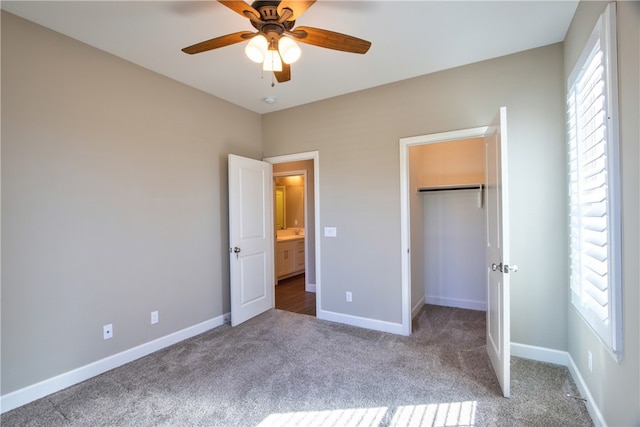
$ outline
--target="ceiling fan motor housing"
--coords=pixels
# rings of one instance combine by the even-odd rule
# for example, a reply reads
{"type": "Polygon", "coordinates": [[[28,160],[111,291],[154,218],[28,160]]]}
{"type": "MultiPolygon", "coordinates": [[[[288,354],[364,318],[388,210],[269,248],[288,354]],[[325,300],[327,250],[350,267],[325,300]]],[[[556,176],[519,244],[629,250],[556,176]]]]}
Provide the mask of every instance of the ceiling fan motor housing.
{"type": "Polygon", "coordinates": [[[257,0],[251,6],[260,13],[261,19],[260,21],[250,20],[253,27],[266,34],[270,31],[275,32],[279,35],[283,34],[285,30],[288,31],[292,29],[295,24],[295,20],[288,20],[280,22],[281,18],[278,13],[277,8],[280,1],[273,1],[257,0]]]}
{"type": "Polygon", "coordinates": [[[251,20],[251,24],[261,33],[265,35],[269,43],[269,50],[277,50],[278,41],[284,32],[292,29],[295,23],[295,20],[287,21],[282,21],[277,9],[280,1],[260,0],[253,2],[251,6],[260,13],[261,19],[260,21],[251,20]]]}
{"type": "Polygon", "coordinates": [[[273,19],[277,19],[277,7],[281,2],[278,0],[257,0],[252,3],[251,7],[260,12],[263,20],[273,19]]]}

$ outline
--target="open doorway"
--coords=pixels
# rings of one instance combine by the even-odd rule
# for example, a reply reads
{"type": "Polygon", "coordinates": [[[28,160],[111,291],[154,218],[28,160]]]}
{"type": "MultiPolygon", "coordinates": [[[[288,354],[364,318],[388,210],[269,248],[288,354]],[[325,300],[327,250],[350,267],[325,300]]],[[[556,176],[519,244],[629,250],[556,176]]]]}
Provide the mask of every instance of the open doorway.
{"type": "Polygon", "coordinates": [[[276,275],[275,308],[315,316],[316,312],[315,289],[308,289],[306,269],[307,264],[306,255],[307,226],[309,219],[306,199],[307,195],[308,171],[313,173],[313,164],[311,160],[298,162],[282,163],[274,166],[273,178],[274,182],[275,254],[275,271],[276,275]],[[293,170],[297,167],[303,167],[299,170],[293,170]]]}
{"type": "Polygon", "coordinates": [[[273,164],[274,212],[274,237],[275,258],[274,262],[275,282],[275,308],[310,315],[316,316],[320,305],[319,296],[319,277],[317,263],[319,249],[317,235],[318,212],[317,153],[313,152],[269,158],[264,160],[273,164]]]}
{"type": "MultiPolygon", "coordinates": [[[[425,212],[425,205],[428,194],[440,193],[437,191],[430,193],[420,191],[421,188],[433,187],[434,189],[455,183],[443,180],[442,171],[436,172],[436,176],[428,177],[424,170],[425,153],[418,155],[415,151],[427,145],[478,138],[483,138],[487,131],[487,127],[476,128],[400,139],[401,181],[401,238],[403,250],[402,257],[403,297],[403,334],[411,335],[411,320],[422,308],[427,301],[424,262],[426,254],[425,239],[425,212]],[[423,178],[433,181],[434,177],[440,181],[431,185],[422,185],[423,178]],[[413,151],[415,155],[409,155],[413,151]]],[[[486,180],[482,179],[481,184],[486,180]]]]}

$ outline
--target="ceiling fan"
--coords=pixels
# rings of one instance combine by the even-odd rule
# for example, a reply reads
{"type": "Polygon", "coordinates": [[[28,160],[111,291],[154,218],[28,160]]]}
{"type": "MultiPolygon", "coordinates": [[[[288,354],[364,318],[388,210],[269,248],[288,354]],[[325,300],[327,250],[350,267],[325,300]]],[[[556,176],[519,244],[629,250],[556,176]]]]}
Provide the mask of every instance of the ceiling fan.
{"type": "Polygon", "coordinates": [[[302,26],[294,28],[295,22],[317,0],[257,0],[250,5],[243,1],[218,0],[218,2],[239,14],[249,19],[256,32],[242,31],[218,37],[187,47],[181,50],[188,54],[195,54],[249,40],[245,52],[249,58],[255,62],[262,63],[264,70],[273,72],[277,81],[282,83],[290,80],[291,76],[290,64],[296,61],[300,55],[300,50],[295,41],[330,49],[347,52],[365,54],[372,44],[368,41],[351,36],[323,29],[302,26]]]}

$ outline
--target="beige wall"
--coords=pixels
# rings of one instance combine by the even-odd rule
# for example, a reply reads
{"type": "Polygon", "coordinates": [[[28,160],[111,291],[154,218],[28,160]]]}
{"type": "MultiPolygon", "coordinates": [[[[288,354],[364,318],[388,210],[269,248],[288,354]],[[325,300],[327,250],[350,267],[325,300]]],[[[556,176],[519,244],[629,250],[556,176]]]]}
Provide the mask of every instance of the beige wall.
{"type": "Polygon", "coordinates": [[[229,312],[228,259],[227,152],[261,159],[261,121],[260,116],[21,19],[2,12],[2,362],[2,395],[222,315],[229,312]],[[103,341],[102,325],[113,323],[114,338],[103,341]],[[150,311],[159,310],[160,323],[150,326],[150,311]]]}
{"type": "MultiPolygon", "coordinates": [[[[638,120],[640,116],[639,100],[640,94],[639,80],[640,72],[639,62],[640,50],[640,2],[621,1],[617,5],[618,69],[622,190],[622,222],[623,244],[622,252],[623,340],[624,351],[621,362],[617,363],[595,334],[568,302],[568,349],[588,387],[607,424],[613,426],[623,426],[640,425],[640,295],[639,252],[640,232],[639,188],[640,180],[638,169],[640,162],[639,140],[640,136],[638,120]],[[587,358],[588,350],[593,353],[593,372],[588,371],[587,358]]],[[[566,37],[564,77],[568,77],[580,54],[599,16],[605,9],[607,2],[581,2],[578,8],[566,37]]]]}
{"type": "Polygon", "coordinates": [[[566,223],[563,73],[563,49],[561,43],[541,48],[395,83],[263,116],[263,148],[266,156],[318,150],[320,161],[320,227],[337,226],[337,238],[321,238],[321,309],[386,322],[401,323],[401,282],[399,138],[488,125],[503,104],[508,108],[511,201],[509,207],[511,218],[512,261],[519,265],[520,271],[512,279],[512,341],[566,351],[566,308],[567,300],[566,223]],[[353,292],[353,303],[346,303],[344,296],[348,290],[353,292]]]}

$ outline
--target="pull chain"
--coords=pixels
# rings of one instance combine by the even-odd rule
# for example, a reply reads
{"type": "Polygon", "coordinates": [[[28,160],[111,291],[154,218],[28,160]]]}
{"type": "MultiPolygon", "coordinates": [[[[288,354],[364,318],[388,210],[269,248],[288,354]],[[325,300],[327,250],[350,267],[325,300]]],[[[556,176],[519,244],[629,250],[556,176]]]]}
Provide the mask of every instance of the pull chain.
{"type": "MultiPolygon", "coordinates": [[[[275,83],[274,74],[275,73],[271,72],[271,87],[275,87],[275,83]]],[[[261,79],[264,79],[264,69],[262,69],[261,72],[261,79]]]]}

